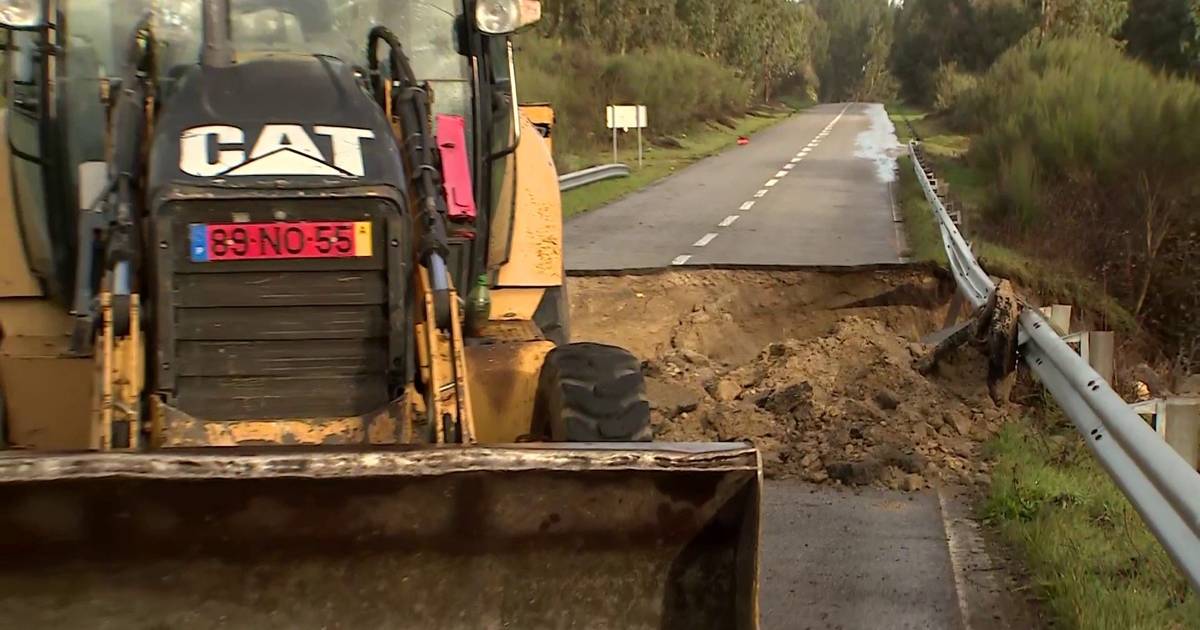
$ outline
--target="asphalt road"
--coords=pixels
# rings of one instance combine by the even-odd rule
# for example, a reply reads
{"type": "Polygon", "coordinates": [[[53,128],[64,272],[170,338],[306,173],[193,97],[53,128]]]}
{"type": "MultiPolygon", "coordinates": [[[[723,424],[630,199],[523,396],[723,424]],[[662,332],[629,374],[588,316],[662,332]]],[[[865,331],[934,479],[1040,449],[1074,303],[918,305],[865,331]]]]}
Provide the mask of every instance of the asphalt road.
{"type": "Polygon", "coordinates": [[[572,219],[565,226],[567,270],[606,270],[661,267],[669,265],[760,264],[839,266],[900,262],[900,232],[893,216],[888,168],[881,159],[888,136],[881,106],[828,104],[815,107],[752,137],[751,144],[735,148],[692,165],[669,178],[607,206],[572,219]]]}
{"type": "Polygon", "coordinates": [[[764,630],[839,628],[937,629],[963,627],[952,565],[937,495],[931,492],[909,494],[872,489],[854,492],[794,482],[768,482],[764,498],[760,605],[764,630]]]}
{"type": "MultiPolygon", "coordinates": [[[[694,164],[662,182],[566,223],[566,262],[569,270],[614,270],[714,264],[837,266],[903,262],[902,230],[894,218],[891,193],[896,142],[880,105],[820,105],[753,137],[751,143],[694,164]]],[[[888,628],[953,629],[1031,628],[1041,624],[1013,613],[1028,608],[1007,598],[1012,590],[995,580],[1003,572],[991,558],[962,501],[947,501],[937,492],[850,491],[775,480],[767,483],[764,496],[761,585],[762,626],[767,630],[888,628]]]]}

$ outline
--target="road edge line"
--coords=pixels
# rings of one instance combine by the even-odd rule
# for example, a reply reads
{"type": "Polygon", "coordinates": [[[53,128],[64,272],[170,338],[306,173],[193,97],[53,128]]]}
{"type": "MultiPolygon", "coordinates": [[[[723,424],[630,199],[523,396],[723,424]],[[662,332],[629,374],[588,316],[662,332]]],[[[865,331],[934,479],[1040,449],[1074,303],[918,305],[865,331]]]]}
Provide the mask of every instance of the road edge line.
{"type": "Polygon", "coordinates": [[[939,486],[936,491],[941,519],[946,540],[961,621],[961,627],[965,630],[972,630],[970,623],[969,606],[967,601],[965,584],[966,580],[963,564],[963,555],[970,553],[962,547],[962,542],[949,517],[943,488],[939,486]]]}

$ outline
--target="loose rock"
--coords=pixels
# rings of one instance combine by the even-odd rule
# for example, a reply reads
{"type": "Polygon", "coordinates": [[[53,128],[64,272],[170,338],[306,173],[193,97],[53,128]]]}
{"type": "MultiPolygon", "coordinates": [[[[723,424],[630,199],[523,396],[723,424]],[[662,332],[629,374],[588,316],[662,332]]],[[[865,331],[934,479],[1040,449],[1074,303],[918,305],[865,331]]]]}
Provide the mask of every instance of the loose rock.
{"type": "Polygon", "coordinates": [[[894,410],[899,406],[900,402],[899,397],[893,392],[885,388],[877,391],[874,397],[875,402],[881,409],[888,410],[894,410]]]}
{"type": "Polygon", "coordinates": [[[700,398],[694,390],[680,385],[674,382],[665,381],[659,378],[646,378],[646,391],[648,400],[650,400],[652,409],[662,412],[666,418],[673,418],[681,414],[689,413],[696,410],[700,403],[700,398]]]}
{"type": "Polygon", "coordinates": [[[917,474],[908,474],[901,479],[900,489],[909,492],[917,491],[923,488],[925,484],[924,478],[917,474]]]}
{"type": "Polygon", "coordinates": [[[733,380],[726,378],[712,380],[712,386],[708,391],[717,401],[727,402],[735,400],[742,393],[742,388],[733,380]]]}
{"type": "Polygon", "coordinates": [[[688,348],[684,348],[679,351],[680,354],[685,361],[694,365],[701,366],[707,366],[709,363],[709,359],[704,355],[688,348]]]}
{"type": "Polygon", "coordinates": [[[874,460],[854,462],[834,462],[826,466],[826,472],[830,478],[840,481],[845,484],[858,486],[869,485],[877,480],[880,476],[883,468],[879,462],[874,460]]]}

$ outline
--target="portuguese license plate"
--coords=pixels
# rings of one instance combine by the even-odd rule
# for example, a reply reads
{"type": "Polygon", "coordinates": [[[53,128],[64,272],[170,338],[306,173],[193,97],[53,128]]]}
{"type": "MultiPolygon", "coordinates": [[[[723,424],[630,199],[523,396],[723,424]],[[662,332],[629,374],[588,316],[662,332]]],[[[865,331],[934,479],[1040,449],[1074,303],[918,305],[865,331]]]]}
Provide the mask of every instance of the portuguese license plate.
{"type": "Polygon", "coordinates": [[[240,260],[338,258],[372,257],[372,226],[370,222],[342,222],[318,221],[308,222],[243,223],[237,224],[190,224],[190,257],[193,262],[206,262],[240,260]]]}

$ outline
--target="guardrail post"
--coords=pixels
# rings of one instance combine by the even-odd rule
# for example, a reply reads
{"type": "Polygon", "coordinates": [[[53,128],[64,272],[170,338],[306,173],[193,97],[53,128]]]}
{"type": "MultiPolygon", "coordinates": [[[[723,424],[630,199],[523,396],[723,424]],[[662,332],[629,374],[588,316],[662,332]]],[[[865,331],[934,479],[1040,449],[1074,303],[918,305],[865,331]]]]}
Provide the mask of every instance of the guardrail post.
{"type": "Polygon", "coordinates": [[[1163,434],[1168,444],[1194,469],[1200,470],[1200,399],[1172,398],[1165,401],[1165,413],[1155,420],[1163,424],[1163,434]]]}
{"type": "Polygon", "coordinates": [[[943,329],[949,328],[955,325],[962,311],[965,302],[960,291],[955,290],[952,297],[944,324],[943,329]]]}
{"type": "Polygon", "coordinates": [[[1042,307],[1039,309],[1043,315],[1051,324],[1058,333],[1060,337],[1070,334],[1071,314],[1073,308],[1069,305],[1051,305],[1053,306],[1042,307]]]}
{"type": "Polygon", "coordinates": [[[958,208],[958,204],[950,200],[947,204],[947,212],[955,226],[959,229],[961,234],[963,231],[962,214],[961,209],[958,208]]]}
{"type": "Polygon", "coordinates": [[[1089,363],[1101,376],[1108,383],[1113,383],[1115,368],[1115,333],[1110,331],[1089,332],[1089,363]]]}

